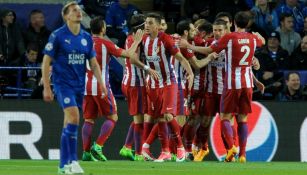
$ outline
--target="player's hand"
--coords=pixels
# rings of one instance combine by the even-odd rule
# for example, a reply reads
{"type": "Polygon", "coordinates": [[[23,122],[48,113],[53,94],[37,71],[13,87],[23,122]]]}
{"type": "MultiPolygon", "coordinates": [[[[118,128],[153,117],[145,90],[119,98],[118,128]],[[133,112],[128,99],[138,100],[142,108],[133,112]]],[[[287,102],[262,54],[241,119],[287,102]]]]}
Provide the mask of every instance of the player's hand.
{"type": "Polygon", "coordinates": [[[53,101],[54,97],[54,95],[50,87],[44,87],[43,93],[43,97],[44,101],[49,102],[53,101]]]}
{"type": "Polygon", "coordinates": [[[106,96],[108,95],[108,91],[105,85],[105,84],[101,85],[100,86],[102,94],[101,97],[102,99],[106,96]]]}
{"type": "Polygon", "coordinates": [[[264,84],[259,81],[255,81],[255,85],[257,88],[261,93],[262,94],[264,94],[265,87],[264,84]]]}
{"type": "Polygon", "coordinates": [[[189,44],[190,45],[187,40],[183,39],[181,39],[179,43],[179,47],[182,48],[188,48],[189,44]]]}
{"type": "Polygon", "coordinates": [[[260,69],[260,65],[259,60],[255,57],[253,57],[252,63],[253,69],[258,70],[260,69]]]}
{"type": "Polygon", "coordinates": [[[261,39],[263,46],[265,43],[265,38],[262,36],[257,32],[252,32],[252,34],[254,34],[260,41],[261,39]]]}
{"type": "Polygon", "coordinates": [[[219,56],[220,55],[215,52],[213,52],[208,55],[208,56],[211,61],[217,59],[219,56]]]}
{"type": "Polygon", "coordinates": [[[191,91],[193,84],[194,78],[194,74],[193,73],[187,76],[188,86],[189,91],[191,91]]]}
{"type": "Polygon", "coordinates": [[[144,34],[144,30],[138,29],[134,35],[134,37],[133,37],[135,42],[140,43],[142,40],[144,34]]]}
{"type": "Polygon", "coordinates": [[[149,75],[155,79],[156,80],[158,80],[160,77],[158,73],[156,73],[158,72],[152,69],[150,67],[147,71],[149,75]]]}

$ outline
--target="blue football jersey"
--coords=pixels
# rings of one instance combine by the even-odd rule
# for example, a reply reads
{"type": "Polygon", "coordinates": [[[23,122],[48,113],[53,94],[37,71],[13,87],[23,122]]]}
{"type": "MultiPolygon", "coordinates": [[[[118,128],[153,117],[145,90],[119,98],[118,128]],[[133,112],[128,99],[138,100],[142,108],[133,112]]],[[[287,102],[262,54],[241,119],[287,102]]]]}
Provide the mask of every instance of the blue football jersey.
{"type": "Polygon", "coordinates": [[[93,42],[90,34],[85,31],[81,29],[78,35],[74,35],[69,29],[67,25],[65,25],[54,31],[50,36],[49,40],[44,49],[44,54],[49,55],[52,59],[52,80],[55,86],[59,86],[63,85],[70,86],[78,88],[84,88],[85,84],[86,59],[90,59],[96,56],[95,52],[93,49],[93,42]]]}

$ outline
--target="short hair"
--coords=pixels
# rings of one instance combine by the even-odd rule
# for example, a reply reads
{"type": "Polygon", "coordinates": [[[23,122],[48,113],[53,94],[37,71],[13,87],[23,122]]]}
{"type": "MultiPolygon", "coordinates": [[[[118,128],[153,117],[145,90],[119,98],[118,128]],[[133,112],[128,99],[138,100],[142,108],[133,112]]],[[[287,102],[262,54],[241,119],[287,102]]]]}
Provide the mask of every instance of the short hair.
{"type": "Polygon", "coordinates": [[[226,30],[227,26],[226,20],[225,22],[223,19],[222,19],[216,19],[213,23],[213,25],[223,25],[225,28],[226,30]]]}
{"type": "Polygon", "coordinates": [[[208,34],[213,32],[213,28],[211,23],[207,22],[206,22],[202,24],[201,24],[198,26],[197,27],[198,31],[203,32],[209,33],[208,34]]]}
{"type": "Polygon", "coordinates": [[[231,23],[233,19],[231,14],[228,12],[220,12],[216,15],[215,19],[219,19],[223,17],[227,17],[231,23]]]}
{"type": "Polygon", "coordinates": [[[74,5],[78,5],[79,4],[75,1],[70,1],[72,2],[69,2],[65,5],[64,6],[62,9],[62,13],[61,11],[62,15],[62,17],[63,17],[68,14],[69,10],[68,12],[69,7],[74,5]]]}
{"type": "Polygon", "coordinates": [[[102,28],[106,26],[104,19],[102,16],[96,16],[98,17],[94,17],[90,22],[90,29],[92,34],[99,34],[101,32],[102,28]]]}
{"type": "Polygon", "coordinates": [[[194,22],[195,27],[199,27],[198,26],[207,22],[209,22],[205,19],[202,18],[197,20],[194,22]]]}
{"type": "Polygon", "coordinates": [[[185,30],[189,31],[190,29],[190,24],[192,24],[191,20],[185,19],[187,20],[182,20],[177,24],[176,28],[177,32],[179,35],[183,35],[185,30]]]}
{"type": "Polygon", "coordinates": [[[39,51],[38,44],[34,42],[32,42],[28,44],[27,47],[27,52],[28,52],[32,51],[30,50],[38,52],[39,51]]]}
{"type": "Polygon", "coordinates": [[[288,13],[282,13],[281,15],[280,13],[279,20],[280,18],[279,22],[281,22],[285,20],[285,19],[289,17],[293,17],[292,14],[288,13]]]}
{"type": "Polygon", "coordinates": [[[43,11],[39,9],[34,9],[30,12],[29,17],[30,17],[35,14],[43,14],[43,11]]]}
{"type": "Polygon", "coordinates": [[[143,14],[136,14],[132,16],[131,16],[130,20],[128,24],[128,28],[129,28],[131,33],[134,32],[135,32],[139,29],[144,29],[145,17],[143,14]]]}
{"type": "Polygon", "coordinates": [[[290,75],[295,74],[297,74],[300,79],[300,75],[299,72],[295,71],[292,71],[288,72],[288,73],[286,77],[286,80],[289,81],[290,75]]]}
{"type": "Polygon", "coordinates": [[[148,18],[154,18],[158,24],[161,24],[161,15],[157,13],[151,12],[153,13],[149,13],[145,16],[148,18]]]}
{"type": "Polygon", "coordinates": [[[250,14],[246,13],[248,12],[242,11],[240,11],[236,13],[235,18],[235,25],[236,23],[237,27],[242,28],[246,28],[250,20],[250,14]]]}

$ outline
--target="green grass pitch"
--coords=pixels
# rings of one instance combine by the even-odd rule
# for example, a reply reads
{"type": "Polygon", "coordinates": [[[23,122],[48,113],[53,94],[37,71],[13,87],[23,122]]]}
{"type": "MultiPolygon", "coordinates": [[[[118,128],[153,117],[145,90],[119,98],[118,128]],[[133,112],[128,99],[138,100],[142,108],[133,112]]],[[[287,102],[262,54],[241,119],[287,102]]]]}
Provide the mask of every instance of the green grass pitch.
{"type": "MultiPolygon", "coordinates": [[[[233,175],[303,175],[307,175],[307,163],[293,162],[249,162],[245,164],[235,163],[223,163],[211,161],[198,163],[192,162],[177,163],[173,162],[160,163],[148,162],[117,161],[97,162],[83,162],[79,162],[85,171],[85,175],[233,175]]],[[[57,174],[57,169],[58,161],[38,160],[0,160],[0,175],[53,175],[57,174]]]]}

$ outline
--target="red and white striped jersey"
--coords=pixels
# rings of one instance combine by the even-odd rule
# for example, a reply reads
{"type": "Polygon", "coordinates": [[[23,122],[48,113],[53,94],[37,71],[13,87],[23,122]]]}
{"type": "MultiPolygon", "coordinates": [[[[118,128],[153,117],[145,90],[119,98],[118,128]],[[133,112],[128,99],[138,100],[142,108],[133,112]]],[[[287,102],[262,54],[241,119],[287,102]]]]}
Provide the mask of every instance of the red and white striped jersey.
{"type": "MultiPolygon", "coordinates": [[[[219,54],[217,59],[213,60],[207,65],[206,82],[206,92],[221,94],[222,94],[223,90],[223,84],[225,73],[225,50],[222,50],[219,54]]],[[[217,41],[218,40],[214,40],[211,44],[215,44],[217,41]]]]}
{"type": "MultiPolygon", "coordinates": [[[[111,58],[110,55],[117,57],[121,56],[123,49],[120,48],[110,41],[104,39],[99,37],[93,37],[94,44],[94,48],[96,52],[96,58],[102,73],[102,75],[103,81],[107,88],[110,87],[109,82],[109,63],[111,58]]],[[[85,91],[85,95],[92,95],[94,96],[101,95],[101,91],[98,87],[98,82],[92,71],[93,70],[90,70],[89,64],[87,61],[87,69],[85,81],[86,81],[85,91]]]]}
{"type": "MultiPolygon", "coordinates": [[[[174,67],[175,72],[177,79],[179,85],[180,83],[181,88],[184,89],[185,89],[186,79],[186,72],[183,67],[182,67],[180,62],[173,56],[171,57],[171,61],[174,67]]],[[[194,54],[192,50],[184,48],[180,48],[180,50],[182,54],[187,60],[192,58],[193,56],[194,58],[194,54]]],[[[178,45],[178,42],[179,44],[181,38],[180,35],[176,34],[173,34],[172,37],[174,41],[175,45],[179,46],[178,45]]]]}
{"type": "MultiPolygon", "coordinates": [[[[207,69],[208,68],[204,67],[198,70],[193,69],[194,73],[194,79],[193,90],[197,91],[202,90],[204,90],[206,82],[206,74],[207,69]]],[[[203,42],[196,41],[201,39],[199,39],[195,40],[195,37],[194,40],[192,43],[194,45],[199,46],[203,46],[205,47],[210,46],[210,45],[213,40],[211,38],[207,40],[203,40],[203,42]]],[[[199,58],[203,58],[206,56],[202,54],[196,54],[196,56],[199,60],[199,58]]]]}
{"type": "Polygon", "coordinates": [[[252,61],[256,48],[262,46],[262,41],[252,34],[245,32],[233,32],[223,36],[218,42],[210,46],[213,50],[218,53],[225,49],[226,57],[225,61],[226,71],[224,84],[225,88],[229,89],[233,89],[252,88],[253,86],[253,75],[251,65],[252,65],[252,61]]]}
{"type": "Polygon", "coordinates": [[[179,52],[179,48],[174,44],[174,42],[171,37],[163,32],[159,32],[158,36],[156,37],[157,38],[151,39],[149,35],[145,35],[143,38],[144,51],[146,59],[147,64],[151,69],[156,70],[160,77],[157,81],[152,77],[150,77],[149,83],[149,87],[154,88],[161,88],[168,85],[175,84],[177,83],[175,72],[170,60],[171,60],[171,55],[175,55],[179,52]]]}
{"type": "MultiPolygon", "coordinates": [[[[131,64],[130,59],[126,58],[125,61],[125,70],[122,82],[124,85],[133,86],[144,86],[145,84],[145,71],[139,68],[133,64],[131,64]]],[[[132,35],[129,35],[126,40],[125,49],[129,49],[132,45],[134,41],[132,35]]],[[[136,51],[137,55],[141,56],[140,55],[140,47],[138,47],[138,49],[136,51]]]]}

